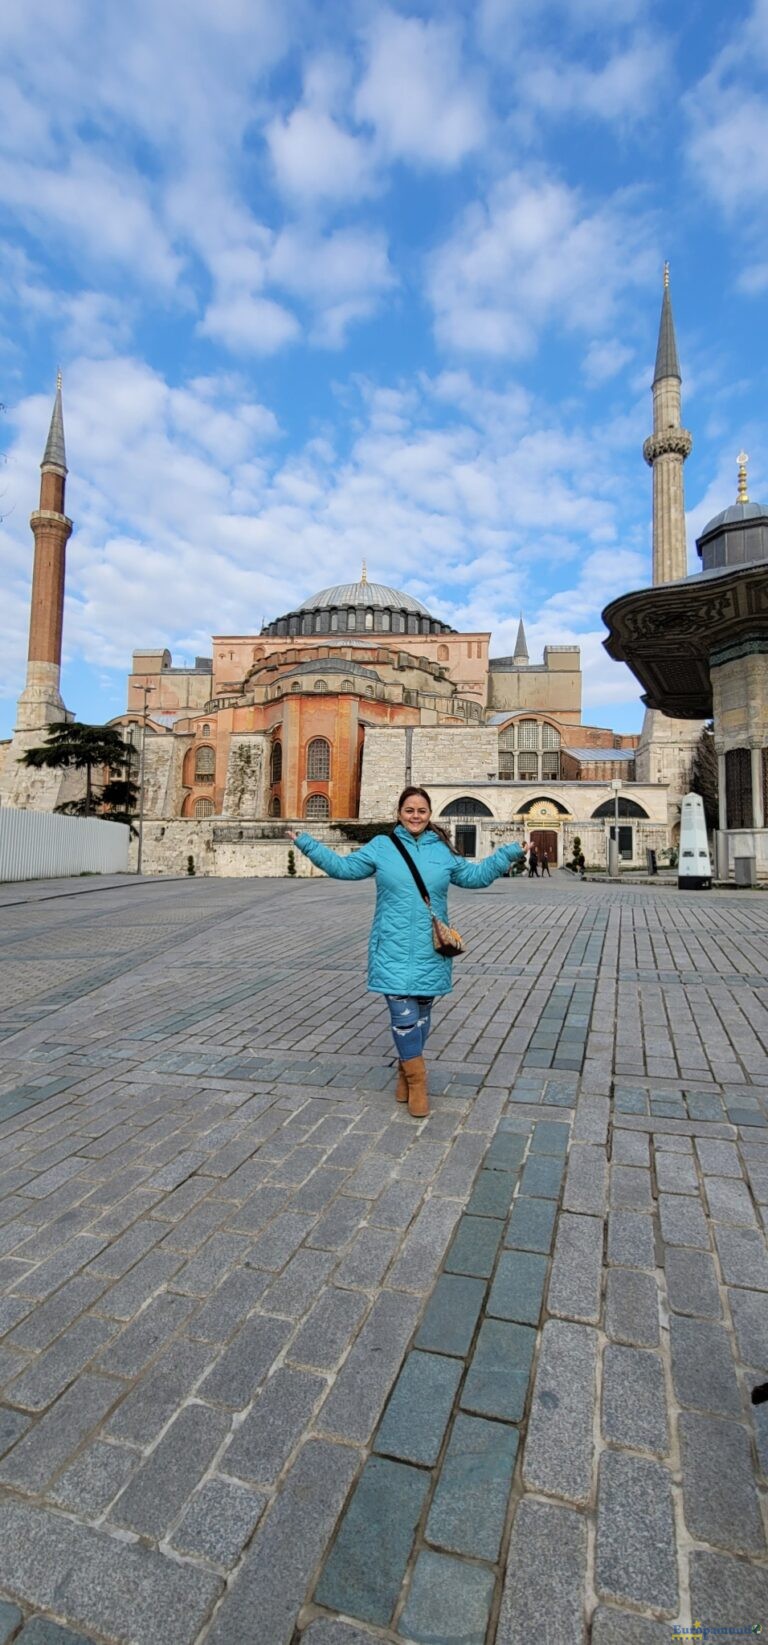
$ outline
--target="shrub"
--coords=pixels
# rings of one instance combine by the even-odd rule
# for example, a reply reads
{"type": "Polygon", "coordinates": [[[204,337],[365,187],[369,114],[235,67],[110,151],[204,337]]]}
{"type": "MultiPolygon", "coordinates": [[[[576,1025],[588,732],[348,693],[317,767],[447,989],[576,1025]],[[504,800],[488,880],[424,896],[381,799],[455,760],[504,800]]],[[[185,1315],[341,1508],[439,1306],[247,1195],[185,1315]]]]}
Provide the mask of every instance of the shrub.
{"type": "Polygon", "coordinates": [[[288,853],[287,868],[287,873],[289,877],[296,877],[297,873],[295,854],[293,848],[291,848],[288,853]]]}
{"type": "Polygon", "coordinates": [[[194,876],[196,872],[194,858],[192,854],[187,855],[187,874],[190,876],[194,876]]]}

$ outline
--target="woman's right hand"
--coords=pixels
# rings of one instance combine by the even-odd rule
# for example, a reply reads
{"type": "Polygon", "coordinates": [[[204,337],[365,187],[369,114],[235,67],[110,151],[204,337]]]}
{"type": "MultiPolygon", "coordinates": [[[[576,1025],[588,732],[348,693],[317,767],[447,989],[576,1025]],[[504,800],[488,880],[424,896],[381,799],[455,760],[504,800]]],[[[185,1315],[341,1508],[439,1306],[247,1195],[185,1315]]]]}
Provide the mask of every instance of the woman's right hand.
{"type": "Polygon", "coordinates": [[[294,842],[298,839],[298,831],[290,829],[286,829],[286,834],[287,838],[294,842]]]}

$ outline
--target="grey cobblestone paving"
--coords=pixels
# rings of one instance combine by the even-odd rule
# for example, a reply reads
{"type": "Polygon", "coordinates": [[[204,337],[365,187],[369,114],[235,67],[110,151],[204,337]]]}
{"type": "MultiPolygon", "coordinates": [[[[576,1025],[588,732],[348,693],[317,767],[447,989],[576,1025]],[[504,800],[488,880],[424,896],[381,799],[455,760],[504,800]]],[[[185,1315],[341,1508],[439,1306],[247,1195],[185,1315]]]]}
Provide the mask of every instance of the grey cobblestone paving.
{"type": "Polygon", "coordinates": [[[756,893],[682,896],[670,889],[585,886],[556,875],[551,885],[506,882],[455,904],[468,947],[451,1004],[438,1007],[430,1050],[433,1114],[419,1125],[395,1107],[386,1015],[363,987],[371,889],[318,882],[172,881],[1,887],[0,1030],[5,1053],[0,1080],[0,1640],[32,1645],[241,1645],[367,1645],[370,1640],[572,1645],[672,1639],[672,1626],[768,1626],[768,1421],[749,1393],[768,1373],[768,900],[756,893]]]}

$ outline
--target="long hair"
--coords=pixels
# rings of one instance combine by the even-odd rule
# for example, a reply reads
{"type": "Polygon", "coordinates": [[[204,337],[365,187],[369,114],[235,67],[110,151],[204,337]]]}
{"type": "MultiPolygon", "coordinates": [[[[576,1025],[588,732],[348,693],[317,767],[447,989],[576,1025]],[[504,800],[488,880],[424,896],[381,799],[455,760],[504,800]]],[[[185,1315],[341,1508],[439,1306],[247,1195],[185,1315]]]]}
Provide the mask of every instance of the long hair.
{"type": "MultiPolygon", "coordinates": [[[[431,814],[432,810],[432,803],[430,795],[423,787],[415,786],[407,786],[400,794],[397,804],[397,813],[398,819],[402,807],[409,798],[417,796],[422,798],[426,802],[431,814]]],[[[446,830],[430,819],[428,828],[436,834],[447,847],[453,855],[458,855],[446,830]]]]}

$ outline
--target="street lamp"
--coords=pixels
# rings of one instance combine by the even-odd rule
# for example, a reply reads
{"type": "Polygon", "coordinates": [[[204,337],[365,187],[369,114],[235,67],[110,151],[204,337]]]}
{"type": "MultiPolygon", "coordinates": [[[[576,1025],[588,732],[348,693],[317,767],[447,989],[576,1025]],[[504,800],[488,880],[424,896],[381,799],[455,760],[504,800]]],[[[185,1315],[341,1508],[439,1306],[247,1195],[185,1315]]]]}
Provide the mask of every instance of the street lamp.
{"type": "Polygon", "coordinates": [[[144,781],[147,704],[148,695],[152,693],[154,688],[146,684],[138,688],[143,694],[142,722],[140,744],[139,788],[138,839],[137,854],[137,876],[141,874],[142,868],[144,807],[144,781]]]}

